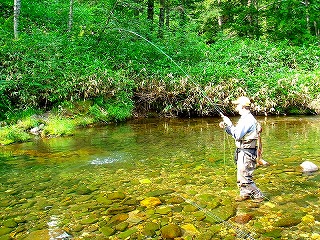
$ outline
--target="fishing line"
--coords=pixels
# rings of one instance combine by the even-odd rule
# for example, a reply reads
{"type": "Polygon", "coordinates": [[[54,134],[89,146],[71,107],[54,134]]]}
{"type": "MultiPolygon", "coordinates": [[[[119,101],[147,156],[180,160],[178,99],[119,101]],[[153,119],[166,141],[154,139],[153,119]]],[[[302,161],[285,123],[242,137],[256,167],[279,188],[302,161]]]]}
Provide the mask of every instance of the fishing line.
{"type": "MultiPolygon", "coordinates": [[[[137,33],[133,31],[121,28],[114,28],[111,30],[116,30],[120,32],[122,31],[130,33],[144,40],[150,44],[154,47],[160,52],[166,56],[180,71],[184,73],[187,78],[200,90],[200,92],[204,98],[208,100],[209,102],[213,107],[216,112],[222,117],[224,117],[223,111],[221,110],[219,106],[212,101],[211,98],[208,97],[205,92],[201,87],[201,86],[194,81],[192,79],[184,70],[183,68],[174,61],[172,57],[171,57],[166,53],[159,47],[155,44],[146,38],[137,33]]],[[[226,175],[226,156],[225,152],[226,148],[225,143],[225,134],[224,137],[224,170],[226,175]]],[[[230,148],[230,145],[228,141],[229,146],[230,148]]],[[[265,197],[265,198],[269,200],[269,199],[265,197]]]]}
{"type": "MultiPolygon", "coordinates": [[[[154,47],[160,52],[166,56],[179,70],[181,70],[182,74],[183,72],[187,78],[188,79],[199,89],[201,94],[204,98],[208,100],[208,101],[213,107],[216,112],[222,117],[224,117],[223,111],[222,111],[220,107],[211,100],[207,95],[200,85],[201,84],[198,84],[194,81],[192,79],[182,67],[174,61],[172,57],[171,57],[166,53],[159,47],[149,40],[148,39],[133,31],[121,28],[115,28],[112,30],[117,30],[121,32],[122,31],[130,33],[144,40],[150,44],[154,47]]],[[[226,163],[225,144],[225,134],[224,137],[224,170],[226,176],[226,163]]]]}
{"type": "Polygon", "coordinates": [[[188,79],[197,87],[199,88],[201,94],[204,98],[208,100],[208,101],[213,107],[216,112],[222,117],[224,116],[223,112],[219,106],[215,103],[212,100],[212,99],[207,96],[205,92],[200,85],[201,84],[198,84],[194,81],[192,79],[184,70],[181,66],[177,64],[174,60],[159,47],[152,42],[148,40],[148,39],[133,31],[121,28],[113,28],[113,30],[117,30],[121,32],[122,31],[130,33],[141,38],[150,44],[167,57],[179,70],[183,72],[188,79]]]}
{"type": "MultiPolygon", "coordinates": [[[[212,105],[217,113],[222,117],[224,116],[223,112],[218,105],[212,102],[212,101],[206,94],[199,84],[198,84],[194,81],[192,79],[171,57],[160,48],[152,42],[148,40],[148,39],[133,31],[121,28],[115,28],[112,30],[117,30],[121,32],[122,31],[130,33],[140,38],[141,38],[150,44],[167,57],[173,63],[179,68],[194,85],[199,88],[200,91],[203,97],[207,99],[212,105]]],[[[225,175],[226,173],[226,161],[225,148],[226,150],[225,141],[225,134],[224,137],[224,165],[225,175]]],[[[249,235],[247,234],[249,238],[250,239],[254,239],[249,235]]],[[[199,208],[202,208],[199,206],[193,205],[199,208]]],[[[202,211],[207,211],[204,209],[202,209],[202,211]]],[[[264,198],[269,199],[264,196],[264,198]]],[[[213,215],[212,213],[209,214],[213,215]]],[[[240,234],[243,235],[243,233],[240,234]]]]}
{"type": "Polygon", "coordinates": [[[179,194],[175,193],[178,197],[180,197],[186,202],[192,205],[202,212],[208,217],[214,220],[218,223],[222,223],[226,228],[233,229],[236,233],[238,235],[236,236],[244,239],[255,240],[255,239],[252,235],[256,234],[252,231],[249,232],[245,231],[236,225],[222,219],[220,217],[213,213],[207,210],[191,200],[186,198],[179,194]]]}
{"type": "Polygon", "coordinates": [[[224,136],[223,146],[224,148],[224,154],[223,152],[224,158],[223,156],[224,160],[224,171],[226,176],[226,135],[225,130],[223,134],[224,136]]]}

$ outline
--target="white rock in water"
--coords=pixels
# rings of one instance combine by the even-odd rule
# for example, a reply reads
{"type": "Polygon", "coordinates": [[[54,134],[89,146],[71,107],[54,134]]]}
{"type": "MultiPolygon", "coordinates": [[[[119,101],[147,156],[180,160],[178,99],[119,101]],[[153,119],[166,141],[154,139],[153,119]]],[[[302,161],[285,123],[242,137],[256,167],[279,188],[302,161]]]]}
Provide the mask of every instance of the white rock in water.
{"type": "Polygon", "coordinates": [[[318,166],[313,163],[309,161],[305,161],[300,165],[302,168],[303,172],[313,172],[318,171],[319,167],[318,169],[318,166]]]}

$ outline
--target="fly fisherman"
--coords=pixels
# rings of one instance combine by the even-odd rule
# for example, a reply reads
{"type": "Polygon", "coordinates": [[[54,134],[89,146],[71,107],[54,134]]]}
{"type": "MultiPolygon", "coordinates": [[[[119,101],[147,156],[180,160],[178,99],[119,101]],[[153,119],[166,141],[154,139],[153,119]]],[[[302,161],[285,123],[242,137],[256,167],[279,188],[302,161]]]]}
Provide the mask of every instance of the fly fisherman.
{"type": "Polygon", "coordinates": [[[237,166],[237,183],[240,189],[240,195],[234,200],[239,201],[243,201],[252,198],[254,202],[263,202],[263,195],[259,189],[258,189],[253,180],[253,172],[256,166],[257,150],[257,143],[259,131],[259,124],[250,111],[250,107],[251,103],[249,98],[243,96],[232,102],[232,103],[236,105],[236,110],[241,116],[236,126],[234,126],[229,118],[225,116],[222,116],[223,120],[219,125],[220,127],[225,129],[225,131],[235,139],[236,149],[235,155],[235,159],[237,166]]]}

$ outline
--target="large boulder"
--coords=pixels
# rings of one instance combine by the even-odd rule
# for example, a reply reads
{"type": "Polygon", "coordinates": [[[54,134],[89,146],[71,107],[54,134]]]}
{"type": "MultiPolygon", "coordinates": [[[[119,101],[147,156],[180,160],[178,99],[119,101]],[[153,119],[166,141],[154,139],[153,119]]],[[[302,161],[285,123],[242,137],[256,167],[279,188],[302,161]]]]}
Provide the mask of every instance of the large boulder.
{"type": "Polygon", "coordinates": [[[318,166],[313,163],[309,161],[305,161],[299,166],[301,167],[303,172],[313,172],[318,171],[319,167],[318,169],[318,166]]]}

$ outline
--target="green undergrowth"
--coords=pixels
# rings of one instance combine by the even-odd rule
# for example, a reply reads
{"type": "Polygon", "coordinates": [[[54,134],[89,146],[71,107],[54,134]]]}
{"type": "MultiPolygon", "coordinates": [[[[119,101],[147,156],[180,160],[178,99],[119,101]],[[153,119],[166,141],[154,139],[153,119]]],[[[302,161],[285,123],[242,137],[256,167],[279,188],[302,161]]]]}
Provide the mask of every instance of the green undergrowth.
{"type": "Polygon", "coordinates": [[[230,101],[241,95],[249,96],[254,102],[253,109],[256,114],[312,114],[320,112],[320,47],[312,43],[299,46],[290,45],[288,41],[271,42],[267,40],[253,40],[227,36],[223,36],[211,44],[205,44],[198,35],[188,32],[178,32],[160,39],[150,35],[151,44],[143,39],[124,31],[110,31],[104,35],[87,34],[70,36],[53,32],[43,32],[38,29],[30,29],[30,34],[24,34],[12,44],[12,39],[5,37],[0,48],[1,67],[0,76],[0,144],[30,140],[30,130],[41,126],[39,137],[71,135],[75,129],[95,124],[125,121],[135,116],[218,116],[214,105],[218,105],[226,114],[234,114],[230,101]]]}
{"type": "Polygon", "coordinates": [[[21,142],[25,142],[31,139],[31,135],[26,132],[23,128],[20,128],[16,126],[7,126],[0,128],[0,144],[3,145],[7,145],[13,143],[21,142]]]}
{"type": "Polygon", "coordinates": [[[90,101],[83,101],[74,103],[66,102],[53,109],[49,112],[42,113],[29,109],[13,114],[8,114],[8,118],[7,121],[2,121],[0,129],[0,145],[7,145],[13,143],[30,141],[35,137],[41,137],[43,138],[73,135],[74,131],[78,128],[91,126],[103,122],[105,123],[121,121],[131,116],[131,112],[133,106],[130,101],[127,105],[123,102],[118,102],[113,105],[109,103],[104,103],[100,98],[100,103],[94,103],[90,101]],[[123,111],[123,107],[128,110],[123,111]]]}

